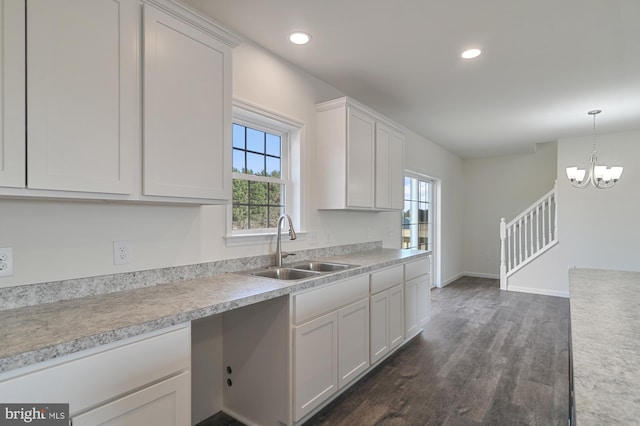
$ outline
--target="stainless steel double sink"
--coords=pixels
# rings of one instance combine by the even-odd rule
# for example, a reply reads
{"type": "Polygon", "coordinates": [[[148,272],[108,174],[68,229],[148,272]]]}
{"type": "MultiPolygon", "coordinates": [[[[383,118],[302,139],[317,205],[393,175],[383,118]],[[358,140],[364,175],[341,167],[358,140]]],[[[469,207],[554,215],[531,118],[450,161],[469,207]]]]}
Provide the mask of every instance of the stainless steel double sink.
{"type": "Polygon", "coordinates": [[[315,277],[323,274],[340,271],[356,267],[359,265],[356,265],[310,260],[311,261],[300,262],[283,267],[270,267],[246,272],[246,274],[256,276],[281,280],[297,280],[315,277]]]}

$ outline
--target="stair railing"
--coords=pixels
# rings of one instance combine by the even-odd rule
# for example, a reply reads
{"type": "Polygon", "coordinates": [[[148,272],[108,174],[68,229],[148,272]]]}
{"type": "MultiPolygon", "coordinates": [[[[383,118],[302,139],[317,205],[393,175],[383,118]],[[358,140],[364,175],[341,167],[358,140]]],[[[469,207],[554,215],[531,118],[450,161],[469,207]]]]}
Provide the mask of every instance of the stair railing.
{"type": "Polygon", "coordinates": [[[500,229],[501,251],[500,258],[500,289],[507,290],[507,278],[557,243],[557,199],[556,184],[553,189],[539,199],[507,224],[504,217],[500,219],[500,229]]]}

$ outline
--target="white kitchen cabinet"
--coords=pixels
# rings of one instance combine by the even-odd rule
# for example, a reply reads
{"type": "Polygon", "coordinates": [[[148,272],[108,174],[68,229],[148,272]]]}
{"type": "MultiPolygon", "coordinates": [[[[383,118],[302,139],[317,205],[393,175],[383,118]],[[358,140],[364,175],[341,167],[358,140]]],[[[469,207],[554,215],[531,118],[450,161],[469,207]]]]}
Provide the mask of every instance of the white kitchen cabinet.
{"type": "Polygon", "coordinates": [[[393,349],[400,345],[404,340],[404,288],[403,284],[404,270],[402,265],[398,265],[371,274],[370,299],[371,310],[370,323],[370,357],[372,365],[383,359],[393,349]]]}
{"type": "Polygon", "coordinates": [[[375,209],[402,210],[403,206],[404,156],[404,135],[391,127],[380,122],[376,124],[375,155],[375,209]]]}
{"type": "Polygon", "coordinates": [[[294,378],[293,397],[293,411],[294,421],[298,421],[318,406],[338,390],[338,312],[334,311],[298,326],[294,327],[293,336],[293,374],[294,378]]]}
{"type": "Polygon", "coordinates": [[[339,375],[338,386],[341,388],[346,385],[366,370],[369,366],[369,298],[365,299],[343,308],[338,311],[338,371],[339,375]]]}
{"type": "Polygon", "coordinates": [[[388,290],[389,294],[389,349],[392,351],[402,343],[404,339],[404,284],[398,284],[398,285],[388,290]]]}
{"type": "Polygon", "coordinates": [[[7,187],[24,188],[26,184],[26,163],[25,92],[25,5],[24,0],[0,0],[0,186],[7,187]]]}
{"type": "Polygon", "coordinates": [[[410,339],[419,333],[422,327],[430,318],[430,258],[426,258],[405,264],[405,335],[406,339],[410,339]]]}
{"type": "Polygon", "coordinates": [[[112,419],[111,424],[123,425],[153,424],[190,425],[190,386],[191,344],[190,325],[188,323],[57,358],[49,361],[0,374],[0,393],[4,403],[22,403],[26,401],[63,402],[70,404],[70,414],[75,424],[104,424],[97,419],[112,419]],[[154,421],[159,418],[156,409],[165,414],[171,412],[171,418],[161,424],[154,421]]]}
{"type": "Polygon", "coordinates": [[[139,3],[134,0],[94,1],[77,0],[28,0],[27,5],[27,120],[28,124],[27,163],[28,187],[34,189],[130,194],[134,188],[134,151],[138,137],[137,132],[138,53],[139,3]]]}
{"type": "Polygon", "coordinates": [[[1,95],[0,122],[0,196],[115,200],[206,204],[227,203],[231,197],[231,48],[240,42],[236,36],[174,0],[29,0],[18,0],[0,0],[1,43],[0,58],[1,95]]]}
{"type": "Polygon", "coordinates": [[[150,425],[159,426],[190,426],[190,391],[191,385],[189,372],[185,372],[178,375],[93,409],[77,416],[72,416],[72,425],[77,426],[93,426],[97,425],[128,426],[150,425]]]}
{"type": "Polygon", "coordinates": [[[318,116],[318,164],[319,182],[318,207],[322,209],[372,209],[374,205],[374,160],[375,118],[345,98],[327,102],[317,106],[318,116]]]}
{"type": "Polygon", "coordinates": [[[167,14],[149,5],[144,7],[144,195],[228,200],[231,196],[231,48],[212,34],[167,14]]]}
{"type": "Polygon", "coordinates": [[[385,356],[390,351],[389,342],[389,291],[385,290],[370,297],[370,309],[371,313],[370,326],[370,358],[371,364],[375,364],[385,356]]]}
{"type": "Polygon", "coordinates": [[[317,105],[318,129],[318,209],[385,210],[402,209],[403,141],[404,137],[400,131],[393,128],[388,120],[349,98],[342,98],[317,105]]]}
{"type": "Polygon", "coordinates": [[[342,387],[358,376],[369,367],[369,302],[368,298],[369,276],[365,274],[339,281],[335,283],[292,295],[293,355],[293,421],[297,422],[318,407],[342,387]]]}

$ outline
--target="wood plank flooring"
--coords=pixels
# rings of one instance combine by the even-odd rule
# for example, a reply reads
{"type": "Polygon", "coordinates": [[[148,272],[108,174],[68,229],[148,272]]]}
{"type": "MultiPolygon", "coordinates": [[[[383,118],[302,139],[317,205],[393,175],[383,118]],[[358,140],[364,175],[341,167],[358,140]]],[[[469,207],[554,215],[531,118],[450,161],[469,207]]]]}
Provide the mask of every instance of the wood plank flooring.
{"type": "MultiPolygon", "coordinates": [[[[442,289],[432,289],[432,319],[421,334],[307,422],[308,426],[365,425],[566,425],[568,416],[568,339],[569,299],[512,292],[500,292],[497,280],[464,277],[442,289]]],[[[234,426],[241,425],[222,416],[217,424],[234,426]]]]}

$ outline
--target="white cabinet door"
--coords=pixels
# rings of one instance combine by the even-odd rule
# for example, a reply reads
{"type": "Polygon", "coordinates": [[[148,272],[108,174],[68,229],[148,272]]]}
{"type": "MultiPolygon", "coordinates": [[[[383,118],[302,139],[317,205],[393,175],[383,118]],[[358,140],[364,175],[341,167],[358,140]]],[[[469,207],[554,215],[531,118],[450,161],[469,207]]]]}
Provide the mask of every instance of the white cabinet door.
{"type": "Polygon", "coordinates": [[[389,151],[390,170],[389,174],[390,180],[390,197],[391,203],[390,208],[396,210],[403,210],[404,194],[404,135],[392,131],[391,135],[390,152],[389,151]]]}
{"type": "Polygon", "coordinates": [[[375,127],[375,119],[369,115],[353,107],[349,107],[347,119],[347,202],[348,207],[365,208],[373,208],[374,204],[374,149],[375,127]]]}
{"type": "Polygon", "coordinates": [[[133,0],[94,1],[78,0],[29,0],[27,4],[27,79],[28,165],[28,188],[125,194],[132,194],[134,178],[134,144],[138,137],[136,127],[138,112],[138,59],[139,3],[133,0]]]}
{"type": "Polygon", "coordinates": [[[294,328],[293,337],[294,358],[293,367],[293,385],[294,421],[298,421],[338,390],[338,312],[332,312],[294,328]]]}
{"type": "Polygon", "coordinates": [[[379,209],[394,209],[401,210],[403,207],[403,180],[404,168],[403,164],[404,160],[404,137],[399,133],[388,126],[377,122],[376,127],[375,156],[375,207],[379,209]]]}
{"type": "Polygon", "coordinates": [[[418,279],[415,279],[405,282],[404,294],[405,296],[405,335],[407,340],[417,334],[419,330],[417,306],[418,292],[418,279]]]}
{"type": "Polygon", "coordinates": [[[144,10],[144,174],[143,191],[144,195],[226,200],[231,198],[231,52],[229,47],[208,34],[146,4],[144,10]]]}
{"type": "Polygon", "coordinates": [[[25,5],[24,0],[0,0],[0,186],[22,188],[26,186],[25,177],[26,140],[25,115],[25,5]]]}
{"type": "Polygon", "coordinates": [[[338,348],[339,387],[343,387],[367,369],[369,365],[369,298],[367,298],[338,310],[338,337],[339,339],[338,348]]]}
{"type": "Polygon", "coordinates": [[[389,290],[385,290],[370,297],[370,308],[371,312],[370,325],[370,356],[371,364],[374,364],[384,357],[389,351],[389,290]]]}
{"type": "Polygon", "coordinates": [[[190,375],[187,371],[179,375],[143,389],[91,410],[85,413],[72,418],[73,426],[93,426],[97,425],[126,426],[152,425],[157,426],[191,426],[191,418],[190,413],[191,407],[190,396],[191,386],[190,375]]]}
{"type": "Polygon", "coordinates": [[[388,290],[389,294],[389,349],[392,350],[401,344],[404,339],[404,284],[400,284],[388,290]]]}
{"type": "Polygon", "coordinates": [[[418,323],[420,327],[421,327],[430,320],[430,291],[431,287],[430,280],[430,274],[426,274],[418,279],[417,294],[417,313],[418,323]]]}

